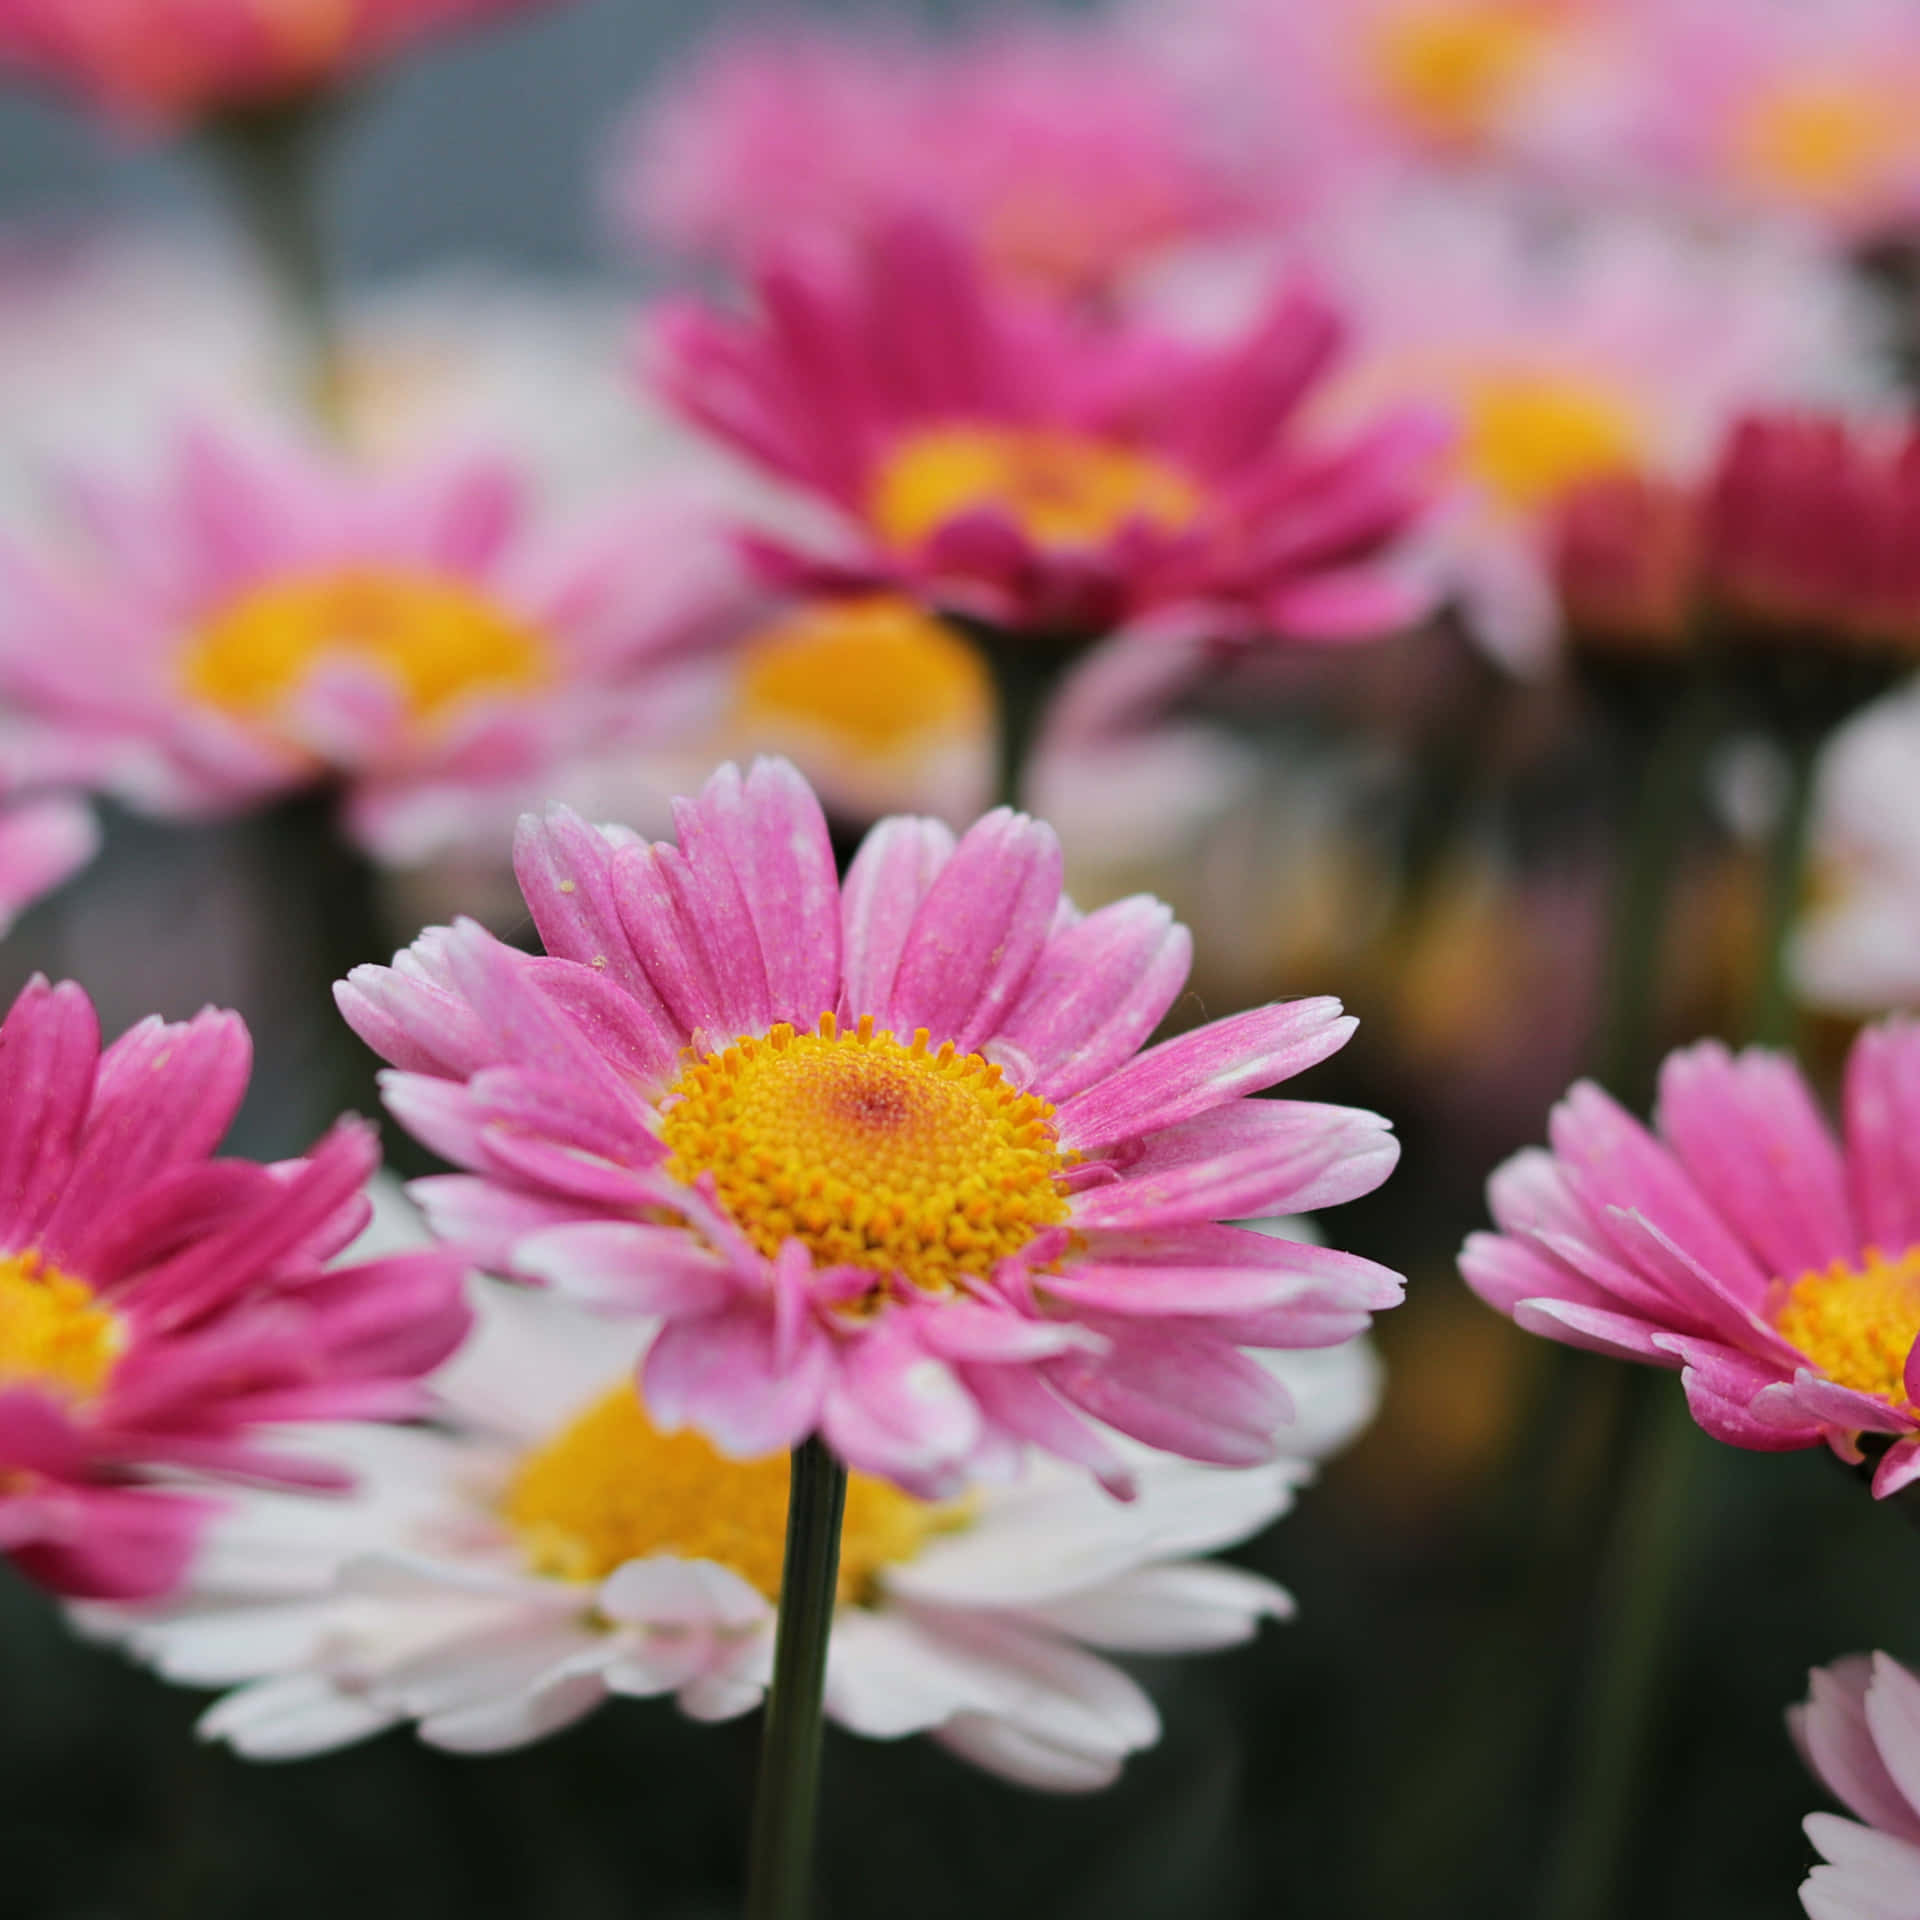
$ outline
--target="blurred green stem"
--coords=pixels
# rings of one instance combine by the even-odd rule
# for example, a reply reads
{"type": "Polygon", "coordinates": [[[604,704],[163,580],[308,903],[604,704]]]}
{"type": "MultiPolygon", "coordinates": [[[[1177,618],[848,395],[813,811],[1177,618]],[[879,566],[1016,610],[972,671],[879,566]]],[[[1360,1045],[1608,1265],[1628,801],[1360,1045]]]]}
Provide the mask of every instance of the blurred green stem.
{"type": "Polygon", "coordinates": [[[827,1654],[834,1610],[847,1473],[817,1436],[804,1442],[792,1455],[789,1505],[772,1685],[768,1697],[749,1858],[746,1920],[804,1920],[810,1903],[827,1654]]]}
{"type": "Polygon", "coordinates": [[[226,182],[241,221],[285,317],[297,356],[302,389],[316,420],[331,433],[339,430],[342,393],[341,356],[322,206],[322,171],[333,123],[333,108],[316,101],[300,101],[271,107],[229,110],[206,125],[205,145],[226,182]]]}
{"type": "Polygon", "coordinates": [[[949,622],[973,647],[988,670],[994,688],[997,713],[995,776],[992,804],[1021,808],[1033,756],[1057,688],[1078,649],[1046,635],[1013,631],[968,618],[949,616],[949,622]]]}
{"type": "Polygon", "coordinates": [[[1769,859],[1760,964],[1751,1036],[1758,1045],[1789,1046],[1794,1036],[1795,1008],[1788,963],[1791,935],[1802,897],[1811,818],[1815,767],[1822,738],[1810,732],[1792,737],[1785,743],[1787,781],[1769,859]]]}
{"type": "Polygon", "coordinates": [[[1637,1375],[1628,1424],[1636,1436],[1635,1453],[1609,1528],[1596,1623],[1579,1699],[1577,1756],[1567,1811],[1559,1832],[1540,1914],[1543,1920],[1597,1920],[1618,1911],[1617,1884],[1643,1762],[1687,1515],[1694,1437],[1685,1399],[1664,1372],[1637,1375]]]}

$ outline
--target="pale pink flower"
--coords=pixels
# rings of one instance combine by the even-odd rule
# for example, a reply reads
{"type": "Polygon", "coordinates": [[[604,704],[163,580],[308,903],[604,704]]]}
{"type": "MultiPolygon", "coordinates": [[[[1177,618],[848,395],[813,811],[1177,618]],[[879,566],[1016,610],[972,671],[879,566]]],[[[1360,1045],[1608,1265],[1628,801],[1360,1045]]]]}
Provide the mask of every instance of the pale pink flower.
{"type": "Polygon", "coordinates": [[[932,40],[895,25],[854,29],[794,18],[727,30],[649,95],[620,142],[608,188],[618,222],[635,237],[748,267],[773,244],[854,242],[907,210],[934,212],[967,236],[996,271],[1040,288],[1096,296],[1161,249],[1219,229],[1247,211],[1214,151],[1203,121],[1173,89],[1163,63],[1111,18],[1008,18],[966,37],[932,40]]]}
{"type": "Polygon", "coordinates": [[[655,1422],[696,1427],[736,1458],[771,1453],[818,1431],[848,1464],[941,1498],[1038,1445],[1124,1487],[1125,1465],[1096,1423],[1199,1461],[1243,1466],[1274,1457],[1286,1396],[1241,1347],[1332,1345],[1399,1297],[1399,1278],[1370,1262],[1218,1223],[1333,1204],[1374,1189],[1398,1156],[1385,1120],[1358,1110],[1249,1097],[1338,1050],[1354,1026],[1328,998],[1254,1009],[1139,1052],[1186,982],[1191,942],[1158,902],[1136,897],[1083,916],[1062,898],[1059,842],[1045,825],[999,809],[958,840],[936,822],[894,817],[872,831],[841,884],[818,802],[790,765],[762,761],[746,779],[729,766],[678,808],[678,848],[556,812],[522,824],[517,871],[550,958],[528,959],[468,922],[428,932],[390,968],[358,967],[338,991],[348,1022],[398,1069],[384,1078],[395,1117],[465,1173],[414,1186],[436,1229],[500,1271],[548,1282],[606,1310],[663,1317],[641,1380],[655,1422]]]}
{"type": "Polygon", "coordinates": [[[30,1577],[70,1594],[141,1598],[167,1591],[185,1569],[210,1501],[182,1485],[177,1469],[329,1489],[345,1483],[339,1469],[267,1445],[276,1426],[297,1421],[410,1417],[424,1406],[417,1380],[456,1348],[468,1324],[458,1257],[436,1250],[328,1268],[369,1217],[364,1189],[379,1157],[373,1129],[344,1120],[306,1158],[267,1166],[209,1157],[237,1111],[250,1072],[250,1039],[237,1016],[208,1010],[184,1025],[145,1020],[103,1051],[94,1010],[79,986],[35,980],[19,995],[0,1035],[0,1545],[30,1577]]]}
{"type": "Polygon", "coordinates": [[[145,489],[94,477],[71,488],[73,538],[0,548],[0,685],[15,709],[10,756],[27,778],[87,779],[145,810],[182,816],[228,813],[319,784],[344,788],[343,825],[376,858],[409,863],[515,813],[558,760],[650,741],[673,729],[696,690],[677,663],[737,619],[743,589],[729,547],[702,517],[636,500],[536,525],[523,476],[511,461],[480,455],[372,471],[288,444],[268,446],[205,430],[180,436],[158,481],[145,489]]]}
{"type": "Polygon", "coordinates": [[[0,806],[0,936],[10,930],[16,916],[88,864],[99,850],[99,826],[90,807],[78,798],[57,793],[20,799],[0,806]]]}
{"type": "Polygon", "coordinates": [[[887,585],[996,623],[1095,637],[1150,612],[1228,638],[1334,642],[1373,637],[1413,616],[1423,598],[1395,569],[1396,547],[1419,510],[1444,427],[1423,409],[1370,418],[1356,433],[1310,435],[1297,418],[1339,351],[1342,323],[1325,301],[1301,287],[1276,295],[1234,340],[1205,346],[1140,323],[1099,323],[999,290],[960,241],[936,221],[912,218],[886,227],[851,261],[780,256],[764,266],[750,317],[685,304],[662,316],[655,370],[668,400],[766,469],[839,510],[845,535],[835,551],[761,542],[762,562],[789,580],[836,588],[887,585]]]}
{"type": "Polygon", "coordinates": [[[1920,1477],[1920,1024],[1897,1019],[1862,1031],[1847,1062],[1843,1137],[1836,1140],[1790,1059],[1757,1049],[1735,1056],[1713,1041],[1670,1055],[1661,1072],[1654,1133],[1591,1083],[1579,1083],[1551,1116],[1552,1150],[1526,1149],[1493,1174],[1488,1197],[1500,1233],[1469,1236],[1460,1268],[1474,1291],[1525,1329],[1568,1344],[1681,1371],[1691,1413],[1708,1433],[1735,1446],[1782,1451],[1826,1442],[1843,1461],[1862,1462],[1864,1437],[1880,1454],[1872,1488],[1882,1498],[1920,1477]]]}
{"type": "Polygon", "coordinates": [[[1807,1766],[1857,1818],[1818,1813],[1807,1816],[1805,1830],[1826,1864],[1814,1867],[1799,1891],[1809,1920],[1898,1920],[1920,1911],[1920,1677],[1883,1652],[1854,1657],[1811,1672],[1809,1699],[1788,1711],[1789,1728],[1807,1766]]]}
{"type": "Polygon", "coordinates": [[[170,126],[226,109],[270,108],[330,86],[426,37],[543,3],[539,0],[0,0],[0,65],[80,96],[118,120],[142,127],[170,126]]]}

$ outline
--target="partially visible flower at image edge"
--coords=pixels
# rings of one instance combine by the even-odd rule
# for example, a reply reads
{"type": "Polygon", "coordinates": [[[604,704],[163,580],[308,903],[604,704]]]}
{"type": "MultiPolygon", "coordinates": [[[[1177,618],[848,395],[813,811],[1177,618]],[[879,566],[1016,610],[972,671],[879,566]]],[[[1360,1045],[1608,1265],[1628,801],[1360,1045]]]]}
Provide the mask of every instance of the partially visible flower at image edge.
{"type": "Polygon", "coordinates": [[[459,1255],[439,1249],[328,1267],[368,1219],[365,1187],[378,1162],[377,1135],[364,1121],[344,1120],[304,1158],[270,1165],[210,1157],[245,1094],[252,1056],[246,1028],[236,1015],[208,1010],[182,1025],[146,1019],[103,1050],[94,1008],[78,986],[32,981],[0,1024],[0,1505],[0,1548],[31,1578],[65,1594],[144,1598],[166,1592],[182,1574],[212,1507],[209,1475],[334,1490],[348,1478],[335,1464],[274,1445],[274,1430],[294,1421],[411,1418],[425,1404],[418,1379],[455,1349],[469,1324],[459,1255]]]}
{"type": "Polygon", "coordinates": [[[1239,1467],[1273,1459],[1285,1436],[1285,1389],[1241,1348],[1337,1345],[1400,1297],[1400,1277],[1366,1260],[1220,1223],[1339,1204],[1379,1186],[1399,1150],[1382,1117],[1346,1107],[1248,1098],[1337,1051],[1355,1025],[1330,998],[1257,1008],[1138,1051],[1182,993],[1191,941],[1160,903],[1138,896],[1082,916],[1061,894],[1061,846],[1045,824],[998,809],[957,840],[937,821],[892,817],[871,831],[841,884],[818,801],[791,765],[763,760],[745,777],[729,765],[676,809],[678,847],[555,812],[522,824],[516,871],[549,957],[525,957],[470,922],[427,932],[389,968],[357,967],[337,992],[352,1027],[397,1068],[382,1083],[395,1118],[464,1172],[411,1187],[436,1230],[498,1272],[552,1285],[607,1310],[663,1319],[641,1369],[644,1400],[659,1427],[695,1426],[732,1457],[767,1455],[818,1432],[847,1464],[934,1499],[1014,1468],[1027,1445],[1076,1461],[1121,1492],[1134,1476],[1101,1427],[1194,1459],[1239,1467]]]}
{"type": "MultiPolygon", "coordinates": [[[[760,1704],[771,1666],[788,1479],[785,1456],[730,1462],[697,1435],[658,1433],[635,1398],[630,1375],[652,1331],[644,1321],[616,1326],[549,1292],[477,1279],[473,1337],[435,1377],[431,1428],[324,1427],[311,1443],[357,1467],[360,1484],[348,1499],[322,1503],[265,1490],[226,1495],[177,1594],[163,1608],[90,1605],[75,1611],[83,1631],[119,1643],[177,1683],[232,1688],[203,1715],[201,1733],[255,1760],[296,1760],[412,1721],[429,1744],[464,1752],[495,1751],[547,1736],[615,1697],[671,1697],[695,1719],[729,1719],[760,1704]]],[[[1341,1446],[1373,1413],[1378,1369],[1364,1341],[1271,1359],[1300,1407],[1282,1459],[1248,1470],[1201,1467],[1135,1448],[1140,1498],[1122,1505],[1058,1462],[952,1502],[926,1502],[859,1474],[849,1484],[826,1711],[853,1732],[884,1740],[925,1732],[962,1757],[1030,1787],[1073,1792],[1105,1786],[1160,1727],[1149,1698],[1098,1651],[1164,1655],[1236,1646],[1293,1608],[1285,1591],[1250,1571],[1193,1558],[1250,1536],[1285,1510],[1317,1458],[1341,1446]]]]}
{"type": "Polygon", "coordinates": [[[1864,1436],[1880,1447],[1872,1491],[1886,1498],[1920,1475],[1920,1023],[1898,1018],[1861,1031],[1848,1058],[1839,1141],[1789,1058],[1755,1048],[1736,1056],[1711,1041],[1671,1054],[1662,1068],[1652,1133],[1591,1082],[1576,1085],[1551,1116],[1551,1150],[1525,1149],[1493,1173],[1487,1193],[1500,1232],[1470,1235],[1461,1257],[1461,1272],[1478,1295],[1529,1331],[1582,1348],[1678,1370],[1694,1419],[1718,1440],[1757,1450],[1788,1450],[1826,1442],[1843,1461],[1862,1463],[1864,1436]]]}

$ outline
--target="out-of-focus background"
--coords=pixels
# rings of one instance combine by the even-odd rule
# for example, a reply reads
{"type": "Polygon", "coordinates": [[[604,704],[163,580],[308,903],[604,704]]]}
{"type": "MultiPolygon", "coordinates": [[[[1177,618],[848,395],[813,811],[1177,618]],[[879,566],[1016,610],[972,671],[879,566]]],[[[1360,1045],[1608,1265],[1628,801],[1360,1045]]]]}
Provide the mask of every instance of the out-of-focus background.
{"type": "MultiPolygon", "coordinates": [[[[1618,1522],[1599,1485],[1654,1382],[1532,1342],[1469,1296],[1452,1264],[1497,1160],[1544,1135],[1546,1106],[1593,1057],[1613,751],[1563,676],[1511,673],[1453,622],[1434,632],[1195,697],[1149,780],[1205,794],[1131,849],[1089,830],[1075,858],[1084,901],[1143,885],[1169,893],[1198,932],[1198,1003],[1214,1014],[1278,993],[1337,991],[1362,1018],[1359,1039],[1309,1090],[1389,1113],[1405,1142],[1401,1170],[1382,1192],[1339,1213],[1334,1242],[1406,1271],[1410,1298],[1380,1329],[1389,1385],[1379,1420],[1280,1526],[1234,1555],[1295,1593],[1300,1617],[1220,1656],[1139,1664],[1168,1730],[1109,1793],[1061,1802],[1007,1788],[918,1741],[886,1747],[830,1732],[822,1873],[829,1919],[1045,1914],[1053,1920],[1309,1915],[1475,1920],[1542,1913],[1542,1880],[1561,1849],[1571,1734],[1611,1682],[1593,1652],[1618,1522]]],[[[76,1641],[47,1600],[0,1570],[0,1912],[34,1920],[425,1920],[434,1915],[697,1920],[734,1911],[758,1723],[701,1727],[660,1704],[619,1703],[541,1747],[480,1761],[429,1752],[404,1732],[322,1761],[257,1767],[191,1738],[200,1699],[76,1641]]],[[[605,171],[616,126],[638,92],[741,8],[660,0],[577,0],[421,51],[368,83],[335,181],[334,226],[355,296],[383,315],[394,366],[423,353],[422,287],[498,320],[510,416],[556,470],[643,459],[606,428],[604,400],[557,397],[519,353],[619,364],[622,300],[688,271],[610,238],[605,171]]],[[[1810,1857],[1799,1820],[1818,1800],[1781,1721],[1812,1663],[1867,1646],[1920,1654],[1920,1543],[1825,1454],[1740,1454],[1691,1433],[1654,1737],[1629,1792],[1633,1840],[1617,1912],[1698,1920],[1786,1920],[1810,1857]]],[[[24,919],[0,954],[9,989],[37,967],[83,978],[115,1030],[142,1012],[232,1003],[255,1024],[262,1065],[236,1147],[265,1155],[296,1151],[334,1107],[313,1063],[335,1058],[322,908],[288,888],[274,845],[246,820],[185,832],[112,814],[102,861],[24,919]]],[[[232,271],[201,159],[181,146],[119,137],[67,106],[13,86],[0,95],[0,253],[63,248],[109,222],[143,231],[145,330],[101,329],[99,351],[163,362],[243,357],[202,285],[232,271]]],[[[1763,742],[1721,764],[1681,865],[1661,1034],[1737,1031],[1764,826],[1779,770],[1763,742]]],[[[1778,270],[1809,344],[1781,349],[1808,392],[1896,394],[1892,350],[1831,350],[1854,322],[1825,310],[1836,245],[1802,268],[1797,229],[1769,264],[1688,250],[1705,309],[1778,270]]],[[[28,502],[65,425],[33,408],[19,278],[0,300],[0,408],[0,497],[28,502]]],[[[1354,268],[1408,324],[1455,291],[1469,224],[1354,268]]],[[[457,869],[392,884],[393,937],[467,907],[524,932],[495,875],[457,869]]],[[[1830,1077],[1851,1015],[1809,1006],[1801,1044],[1830,1077]]],[[[1674,244],[1692,250],[1707,219],[1671,208],[1674,244]]],[[[1113,793],[1081,793],[1084,818],[1111,824],[1113,793]]],[[[971,10],[941,5],[910,17],[952,25],[971,10]]],[[[1569,308],[1592,317],[1609,296],[1596,284],[1569,308]]],[[[83,418],[75,432],[111,442],[117,423],[83,418]]],[[[100,298],[133,301],[118,265],[100,298]]]]}

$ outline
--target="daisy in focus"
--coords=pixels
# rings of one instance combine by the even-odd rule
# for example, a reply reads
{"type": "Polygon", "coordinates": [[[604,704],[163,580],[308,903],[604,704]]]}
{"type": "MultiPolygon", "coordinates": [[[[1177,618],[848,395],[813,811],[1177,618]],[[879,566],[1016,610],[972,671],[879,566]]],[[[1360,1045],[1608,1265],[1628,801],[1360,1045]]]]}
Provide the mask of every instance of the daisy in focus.
{"type": "Polygon", "coordinates": [[[1164,65],[1112,18],[1034,19],[1011,16],[979,34],[940,40],[790,19],[735,28],[712,41],[639,108],[623,140],[609,187],[619,225],[634,237],[741,267],[796,239],[830,247],[857,240],[911,209],[937,214],[967,236],[997,275],[1042,291],[1097,298],[1160,251],[1229,225],[1245,211],[1196,115],[1170,84],[1164,65]]]}
{"type": "Polygon", "coordinates": [[[469,1325],[458,1256],[438,1249],[327,1267],[365,1223],[378,1139],[365,1123],[344,1120],[306,1158],[269,1166],[210,1158],[246,1092],[251,1044],[238,1016],[208,1011],[181,1025],[147,1019],[103,1051],[93,1007],[78,986],[33,981],[0,1024],[0,1194],[0,1546],[28,1576],[64,1594],[140,1599],[167,1592],[183,1574],[214,1504],[208,1487],[189,1491],[178,1470],[307,1488],[339,1488],[343,1472],[270,1443],[287,1422],[408,1418],[424,1405],[418,1380],[456,1348],[469,1325]]]}
{"type": "Polygon", "coordinates": [[[420,1140],[467,1172],[413,1186],[435,1230],[496,1271],[549,1284],[589,1305],[664,1321],[641,1372],[647,1411],[664,1432],[694,1426],[731,1458],[758,1458],[818,1434],[847,1465],[934,1500],[1011,1471],[1029,1445],[1076,1463],[1124,1493],[1135,1477],[1111,1433],[1215,1465],[1252,1466],[1275,1457],[1286,1392],[1243,1348],[1338,1345],[1400,1296],[1400,1278],[1368,1261],[1219,1223],[1332,1205],[1375,1189],[1398,1157],[1385,1120],[1360,1110],[1250,1097],[1337,1051],[1354,1027],[1329,998],[1258,1008],[1139,1051],[1182,993],[1191,942],[1162,905],[1140,896],[1082,916],[1062,895],[1059,841],[1044,824],[998,809],[959,838],[933,821],[893,817],[873,829],[841,883],[818,801],[789,764],[763,761],[745,778],[729,766],[675,810],[680,844],[652,844],[560,811],[522,823],[516,870],[549,957],[528,959],[470,923],[429,931],[390,968],[357,967],[337,993],[348,1023],[398,1070],[383,1076],[389,1108],[420,1140]]]}
{"type": "Polygon", "coordinates": [[[700,518],[645,503],[613,504],[558,525],[533,525],[526,481],[511,463],[481,455],[371,472],[286,444],[246,443],[210,428],[179,437],[157,481],[143,490],[94,477],[73,487],[69,537],[0,547],[0,687],[12,703],[16,759],[35,777],[83,778],[143,811],[194,818],[237,812],[316,786],[342,788],[345,830],[379,860],[406,865],[512,816],[558,759],[657,741],[678,725],[697,689],[670,668],[731,625],[744,594],[728,549],[700,518]]]}
{"type": "Polygon", "coordinates": [[[1809,1698],[1787,1715],[1793,1738],[1809,1768],[1856,1818],[1816,1812],[1805,1819],[1805,1831],[1826,1864],[1814,1867],[1799,1891],[1809,1920],[1892,1920],[1913,1910],[1915,1888],[1920,1885],[1920,1677],[1883,1652],[1811,1671],[1809,1698]]]}
{"type": "MultiPolygon", "coordinates": [[[[786,1459],[727,1460],[697,1435],[658,1432],[631,1390],[645,1327],[615,1328],[553,1296],[481,1281],[475,1335],[435,1380],[437,1427],[399,1432],[352,1425],[313,1430],[310,1444],[357,1467],[357,1492],[325,1505],[266,1491],[231,1495],[202,1537],[184,1587],[162,1609],[88,1606],[79,1619],[181,1683],[236,1688],[207,1712],[201,1731],[256,1759],[301,1758],[412,1721],[428,1743],[470,1753],[515,1746],[557,1731],[612,1696],[671,1697],[696,1719],[728,1719],[758,1706],[769,1678],[787,1496],[786,1459]]],[[[1284,1438],[1287,1457],[1240,1473],[1192,1466],[1135,1450],[1141,1495],[1124,1507],[1058,1466],[944,1505],[858,1475],[850,1483],[827,1691],[828,1714],[852,1731],[886,1740],[926,1731],[962,1757],[1035,1788],[1078,1791],[1104,1785],[1159,1732],[1154,1706],[1129,1678],[1088,1649],[1162,1654],[1229,1647],[1292,1609],[1288,1595],[1260,1576],[1191,1558],[1248,1537],[1285,1510],[1316,1458],[1342,1444],[1372,1414],[1375,1366],[1358,1343],[1282,1364],[1301,1416],[1284,1438]]]]}
{"type": "Polygon", "coordinates": [[[224,110],[268,108],[299,100],[432,35],[540,4],[542,0],[0,0],[0,70],[51,83],[86,100],[116,120],[141,128],[170,127],[224,110]]]}
{"type": "Polygon", "coordinates": [[[1790,1059],[1757,1049],[1734,1056],[1714,1041],[1672,1054],[1663,1066],[1652,1133],[1591,1082],[1578,1084],[1551,1116],[1551,1150],[1526,1149],[1494,1172],[1487,1191],[1499,1233],[1469,1236],[1460,1269],[1475,1293],[1527,1330],[1582,1348],[1678,1370],[1695,1421],[1718,1440],[1764,1451],[1828,1444],[1847,1463],[1874,1456],[1873,1492],[1884,1499],[1920,1476],[1920,1024],[1897,1019],[1862,1031],[1847,1062],[1843,1136],[1836,1140],[1790,1059]]]}
{"type": "Polygon", "coordinates": [[[999,290],[964,244],[932,219],[903,219],[884,228],[848,261],[781,256],[762,266],[751,316],[686,304],[664,313],[654,334],[654,375],[669,402],[767,471],[835,508],[844,527],[836,551],[760,540],[760,561],[786,583],[836,591],[892,589],[1005,628],[1090,640],[1149,613],[1231,640],[1348,641],[1373,638],[1417,616],[1423,595],[1396,567],[1398,546],[1422,506],[1445,428],[1421,409],[1374,418],[1341,437],[1307,435],[1298,416],[1338,352],[1342,325],[1318,296],[1298,290],[1275,297],[1236,340],[1207,347],[1136,323],[1100,323],[999,290]]]}

